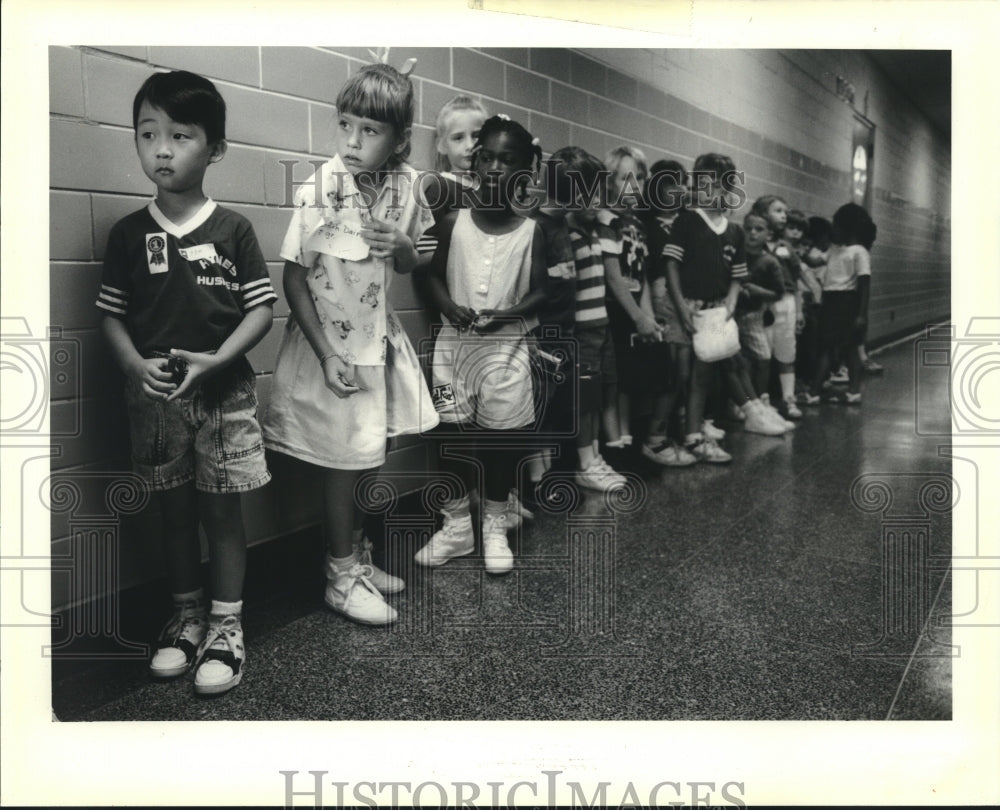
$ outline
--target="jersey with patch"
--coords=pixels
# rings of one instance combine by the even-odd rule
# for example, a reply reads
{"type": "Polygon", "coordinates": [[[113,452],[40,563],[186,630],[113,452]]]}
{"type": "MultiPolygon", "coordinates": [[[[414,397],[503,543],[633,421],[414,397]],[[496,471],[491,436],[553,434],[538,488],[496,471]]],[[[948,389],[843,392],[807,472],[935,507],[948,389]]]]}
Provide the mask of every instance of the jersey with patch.
{"type": "Polygon", "coordinates": [[[680,266],[680,285],[682,294],[685,298],[693,300],[713,301],[723,298],[727,295],[732,280],[743,280],[747,275],[747,269],[743,230],[737,224],[724,220],[714,227],[709,225],[698,209],[684,209],[678,214],[662,252],[666,258],[676,260],[680,266]]]}
{"type": "Polygon", "coordinates": [[[215,351],[236,328],[250,308],[277,300],[252,226],[246,218],[209,200],[194,217],[180,227],[165,217],[153,201],[148,206],[121,219],[111,230],[105,257],[101,289],[96,303],[105,313],[124,320],[137,351],[144,356],[174,348],[192,351],[215,351]]]}
{"type": "MultiPolygon", "coordinates": [[[[646,274],[649,253],[645,226],[632,212],[626,211],[616,213],[602,211],[600,215],[605,215],[609,218],[611,227],[618,233],[622,246],[620,257],[620,271],[626,287],[636,303],[640,303],[643,284],[646,274]]],[[[609,312],[613,312],[615,316],[626,315],[624,310],[614,295],[608,295],[609,312]]]]}

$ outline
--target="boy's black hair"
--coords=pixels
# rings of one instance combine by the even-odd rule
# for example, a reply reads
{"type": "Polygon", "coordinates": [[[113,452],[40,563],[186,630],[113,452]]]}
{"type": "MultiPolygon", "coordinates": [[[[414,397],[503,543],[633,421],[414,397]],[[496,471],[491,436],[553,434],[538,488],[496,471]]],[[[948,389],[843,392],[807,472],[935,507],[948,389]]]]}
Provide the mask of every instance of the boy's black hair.
{"type": "Polygon", "coordinates": [[[603,162],[580,147],[566,146],[556,151],[547,163],[547,186],[550,196],[562,205],[569,205],[573,203],[574,190],[581,188],[571,180],[571,175],[576,175],[583,181],[582,186],[594,189],[602,175],[606,175],[607,171],[603,162]]]}
{"type": "Polygon", "coordinates": [[[508,134],[515,140],[517,147],[527,159],[525,168],[532,168],[535,172],[540,168],[543,154],[538,139],[534,137],[526,130],[524,126],[505,115],[494,115],[486,120],[480,129],[477,141],[474,147],[474,155],[478,153],[488,138],[500,133],[508,134]]]}
{"type": "Polygon", "coordinates": [[[743,222],[744,228],[748,220],[753,218],[762,220],[768,228],[770,228],[766,215],[760,213],[752,208],[744,215],[743,222]]]}
{"type": "Polygon", "coordinates": [[[647,183],[654,177],[660,177],[665,178],[660,182],[672,181],[674,185],[686,187],[687,183],[687,173],[682,164],[674,160],[662,159],[653,163],[649,171],[649,176],[647,183]]]}
{"type": "Polygon", "coordinates": [[[786,224],[786,228],[796,228],[805,234],[808,230],[809,225],[808,220],[804,212],[796,209],[787,212],[786,224]]]}
{"type": "Polygon", "coordinates": [[[225,101],[212,82],[202,76],[186,71],[174,71],[165,73],[154,73],[142,85],[134,98],[133,107],[133,129],[137,128],[140,109],[144,101],[163,111],[178,123],[201,126],[205,131],[208,144],[215,144],[225,139],[226,113],[225,101]]]}
{"type": "Polygon", "coordinates": [[[692,171],[696,173],[711,174],[718,178],[722,184],[723,190],[729,192],[736,188],[735,165],[731,157],[718,153],[705,153],[696,158],[692,171]]]}
{"type": "Polygon", "coordinates": [[[832,242],[844,245],[859,244],[870,250],[877,232],[876,226],[865,208],[855,203],[849,203],[840,207],[835,213],[832,220],[832,242]]]}
{"type": "Polygon", "coordinates": [[[644,198],[646,205],[651,211],[659,213],[675,213],[686,201],[686,191],[688,183],[687,173],[682,164],[675,160],[661,159],[652,164],[644,188],[644,198]]]}

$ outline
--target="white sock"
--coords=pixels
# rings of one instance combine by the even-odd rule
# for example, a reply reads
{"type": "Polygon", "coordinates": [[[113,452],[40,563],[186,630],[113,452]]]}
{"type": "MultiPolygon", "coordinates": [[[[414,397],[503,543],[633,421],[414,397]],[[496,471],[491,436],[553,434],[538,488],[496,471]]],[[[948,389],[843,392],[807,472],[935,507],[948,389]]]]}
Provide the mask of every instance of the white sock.
{"type": "Polygon", "coordinates": [[[328,558],[334,569],[341,572],[346,571],[359,561],[358,555],[356,551],[352,551],[352,553],[345,557],[335,557],[331,555],[328,558]]]}
{"type": "Polygon", "coordinates": [[[649,446],[654,448],[660,446],[666,442],[666,434],[650,434],[647,439],[646,444],[649,446]]]}
{"type": "Polygon", "coordinates": [[[588,445],[588,446],[577,448],[578,452],[579,462],[581,470],[585,470],[589,468],[596,459],[597,455],[593,447],[588,445]]]}
{"type": "Polygon", "coordinates": [[[787,400],[794,397],[795,377],[793,372],[780,372],[779,377],[783,399],[787,400]]]}
{"type": "Polygon", "coordinates": [[[213,599],[211,603],[211,615],[219,617],[232,616],[240,616],[242,611],[243,600],[232,602],[225,602],[213,599]]]}
{"type": "Polygon", "coordinates": [[[507,514],[507,501],[494,501],[489,499],[485,499],[483,512],[484,518],[488,516],[494,516],[494,517],[507,514]]]}

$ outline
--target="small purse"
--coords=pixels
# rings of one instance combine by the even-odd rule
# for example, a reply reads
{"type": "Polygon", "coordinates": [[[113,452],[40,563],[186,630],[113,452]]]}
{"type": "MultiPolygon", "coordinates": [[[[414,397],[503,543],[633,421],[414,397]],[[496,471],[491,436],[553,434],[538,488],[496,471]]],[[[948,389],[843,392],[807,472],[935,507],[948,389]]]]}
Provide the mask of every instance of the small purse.
{"type": "Polygon", "coordinates": [[[738,328],[735,319],[727,319],[727,309],[723,306],[698,311],[694,315],[694,333],[692,339],[695,356],[703,362],[710,363],[725,359],[734,355],[740,350],[738,328]]]}

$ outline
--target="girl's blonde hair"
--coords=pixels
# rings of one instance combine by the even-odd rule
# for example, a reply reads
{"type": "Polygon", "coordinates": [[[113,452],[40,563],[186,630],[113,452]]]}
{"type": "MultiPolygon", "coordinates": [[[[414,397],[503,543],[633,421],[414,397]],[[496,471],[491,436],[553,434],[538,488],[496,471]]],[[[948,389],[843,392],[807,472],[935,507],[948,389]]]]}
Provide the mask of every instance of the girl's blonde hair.
{"type": "Polygon", "coordinates": [[[636,179],[642,184],[648,176],[648,164],[645,154],[638,148],[627,145],[621,145],[608,151],[605,161],[605,165],[607,169],[612,175],[616,173],[622,161],[625,157],[629,157],[635,162],[640,176],[636,179]]]}
{"type": "Polygon", "coordinates": [[[467,95],[459,95],[454,97],[442,106],[437,116],[435,128],[436,132],[435,151],[435,169],[440,172],[450,171],[451,167],[446,155],[437,150],[437,144],[447,133],[448,119],[452,114],[462,112],[474,112],[480,114],[484,122],[488,116],[485,106],[477,100],[467,95]]]}
{"type": "Polygon", "coordinates": [[[405,139],[405,145],[401,150],[393,152],[386,164],[387,169],[397,168],[408,158],[410,151],[409,133],[412,127],[414,111],[414,91],[410,79],[389,65],[380,63],[362,66],[342,87],[336,99],[337,113],[345,113],[386,123],[394,128],[397,139],[405,139]]]}

